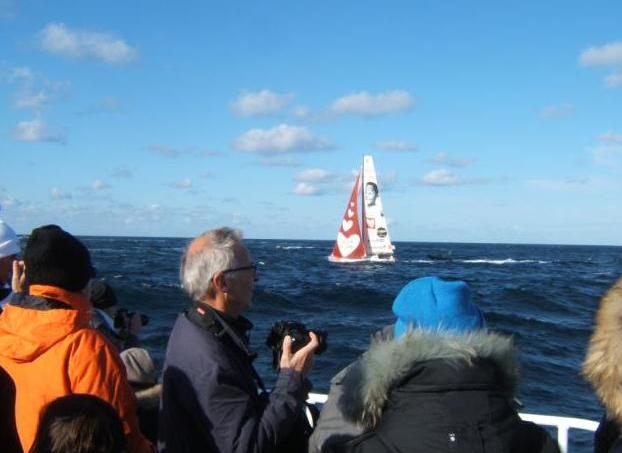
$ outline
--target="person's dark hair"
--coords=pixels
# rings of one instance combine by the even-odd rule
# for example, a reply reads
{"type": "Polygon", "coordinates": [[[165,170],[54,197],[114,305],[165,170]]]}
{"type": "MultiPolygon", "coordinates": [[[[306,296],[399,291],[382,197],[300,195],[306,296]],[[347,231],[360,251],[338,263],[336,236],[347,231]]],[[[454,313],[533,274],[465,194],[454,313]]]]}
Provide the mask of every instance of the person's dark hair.
{"type": "Polygon", "coordinates": [[[47,405],[41,415],[38,429],[34,443],[29,453],[126,453],[126,441],[124,435],[122,423],[114,408],[106,402],[92,395],[82,394],[72,394],[58,398],[47,405]]]}
{"type": "Polygon", "coordinates": [[[27,241],[24,253],[24,261],[26,269],[26,285],[40,284],[56,286],[69,291],[76,292],[85,288],[89,281],[94,275],[94,269],[92,265],[88,249],[76,238],[56,225],[46,225],[33,230],[27,241]]]}
{"type": "Polygon", "coordinates": [[[366,188],[368,187],[372,187],[376,195],[378,194],[378,189],[377,185],[373,182],[370,181],[366,183],[366,188]]]}

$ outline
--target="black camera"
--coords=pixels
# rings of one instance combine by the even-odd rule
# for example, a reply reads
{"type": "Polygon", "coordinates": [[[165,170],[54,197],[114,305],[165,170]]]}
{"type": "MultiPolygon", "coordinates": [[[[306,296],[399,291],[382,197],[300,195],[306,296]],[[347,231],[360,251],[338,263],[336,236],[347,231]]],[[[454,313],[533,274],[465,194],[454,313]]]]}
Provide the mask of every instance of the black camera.
{"type": "MultiPolygon", "coordinates": [[[[130,312],[124,308],[119,308],[116,313],[114,319],[114,328],[121,330],[126,330],[130,327],[127,325],[135,314],[135,312],[130,312]]],[[[140,314],[141,322],[142,326],[146,326],[149,322],[149,317],[144,314],[140,314]]]]}
{"type": "MultiPolygon", "coordinates": [[[[277,321],[271,328],[266,339],[266,345],[272,350],[273,356],[273,369],[278,370],[282,351],[282,345],[285,336],[290,336],[292,340],[292,352],[296,352],[310,342],[309,331],[303,323],[292,321],[277,321]]],[[[327,333],[323,331],[312,330],[317,336],[319,345],[314,354],[321,354],[327,349],[327,333]]]]}

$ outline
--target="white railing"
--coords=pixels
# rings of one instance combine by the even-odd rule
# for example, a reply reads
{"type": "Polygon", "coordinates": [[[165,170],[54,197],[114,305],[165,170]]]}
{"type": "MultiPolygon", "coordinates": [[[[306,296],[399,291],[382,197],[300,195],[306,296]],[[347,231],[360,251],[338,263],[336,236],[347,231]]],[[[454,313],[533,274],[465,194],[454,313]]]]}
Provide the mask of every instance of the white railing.
{"type": "MultiPolygon", "coordinates": [[[[567,453],[568,449],[568,435],[569,429],[575,429],[584,430],[592,432],[596,431],[599,422],[577,418],[523,413],[519,413],[520,417],[524,420],[533,422],[539,425],[555,427],[557,431],[557,438],[560,449],[562,453],[567,453]]],[[[312,404],[321,405],[325,403],[328,395],[316,393],[310,393],[307,401],[312,404]]]]}

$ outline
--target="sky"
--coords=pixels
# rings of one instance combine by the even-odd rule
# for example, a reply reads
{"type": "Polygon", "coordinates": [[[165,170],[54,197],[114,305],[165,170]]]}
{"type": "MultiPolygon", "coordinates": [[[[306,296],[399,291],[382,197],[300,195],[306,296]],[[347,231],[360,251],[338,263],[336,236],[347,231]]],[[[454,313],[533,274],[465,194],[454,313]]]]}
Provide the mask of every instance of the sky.
{"type": "Polygon", "coordinates": [[[0,217],[21,233],[52,222],[78,235],[161,236],[192,237],[208,229],[224,225],[235,226],[248,238],[335,239],[363,154],[373,154],[385,212],[394,241],[482,242],[622,245],[622,4],[618,1],[478,1],[250,1],[126,2],[0,0],[0,217]]]}

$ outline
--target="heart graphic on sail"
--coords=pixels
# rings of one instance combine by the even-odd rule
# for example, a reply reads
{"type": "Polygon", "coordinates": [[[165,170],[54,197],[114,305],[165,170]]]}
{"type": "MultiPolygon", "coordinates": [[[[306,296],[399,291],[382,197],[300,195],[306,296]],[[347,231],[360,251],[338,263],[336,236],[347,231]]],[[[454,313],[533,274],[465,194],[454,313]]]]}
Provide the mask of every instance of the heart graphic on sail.
{"type": "Polygon", "coordinates": [[[352,218],[354,214],[354,211],[350,209],[348,209],[347,212],[348,218],[352,218]]]}
{"type": "Polygon", "coordinates": [[[345,218],[342,222],[342,228],[344,232],[347,232],[352,227],[353,223],[353,221],[351,220],[345,220],[345,218]]]}
{"type": "Polygon", "coordinates": [[[360,237],[357,233],[348,237],[344,236],[340,231],[337,237],[337,245],[342,256],[345,257],[349,256],[358,246],[360,242],[360,237]]]}

